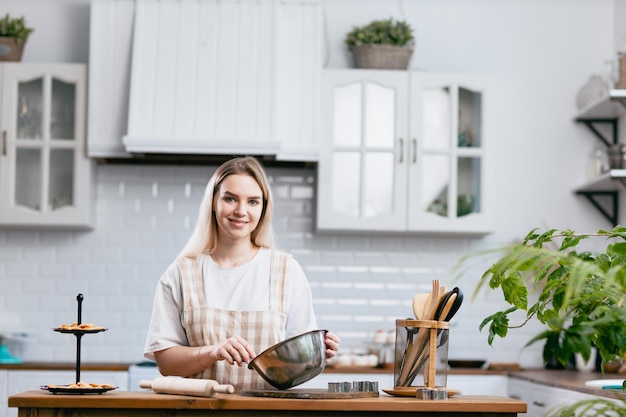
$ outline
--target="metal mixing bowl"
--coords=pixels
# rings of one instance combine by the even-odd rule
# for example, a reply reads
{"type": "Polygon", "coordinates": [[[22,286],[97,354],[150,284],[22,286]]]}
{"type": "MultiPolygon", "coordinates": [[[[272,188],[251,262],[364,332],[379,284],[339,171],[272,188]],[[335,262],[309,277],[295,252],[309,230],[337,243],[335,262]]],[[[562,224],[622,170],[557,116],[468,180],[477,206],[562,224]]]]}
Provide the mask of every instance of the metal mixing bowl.
{"type": "Polygon", "coordinates": [[[278,389],[286,389],[294,387],[308,381],[321,373],[325,369],[326,351],[324,340],[326,330],[314,330],[285,340],[267,349],[255,357],[248,365],[248,369],[254,369],[270,384],[278,389]]]}

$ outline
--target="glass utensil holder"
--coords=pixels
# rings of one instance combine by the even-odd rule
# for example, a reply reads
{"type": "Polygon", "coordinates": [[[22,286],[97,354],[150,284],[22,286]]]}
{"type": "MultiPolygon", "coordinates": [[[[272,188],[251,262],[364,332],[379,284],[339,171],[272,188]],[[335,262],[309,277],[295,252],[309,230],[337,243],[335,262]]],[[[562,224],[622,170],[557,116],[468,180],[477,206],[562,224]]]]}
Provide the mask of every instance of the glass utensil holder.
{"type": "Polygon", "coordinates": [[[447,368],[449,332],[450,323],[445,321],[398,319],[396,323],[396,335],[394,361],[394,383],[396,387],[426,387],[430,388],[441,387],[446,387],[448,367],[447,368]]]}

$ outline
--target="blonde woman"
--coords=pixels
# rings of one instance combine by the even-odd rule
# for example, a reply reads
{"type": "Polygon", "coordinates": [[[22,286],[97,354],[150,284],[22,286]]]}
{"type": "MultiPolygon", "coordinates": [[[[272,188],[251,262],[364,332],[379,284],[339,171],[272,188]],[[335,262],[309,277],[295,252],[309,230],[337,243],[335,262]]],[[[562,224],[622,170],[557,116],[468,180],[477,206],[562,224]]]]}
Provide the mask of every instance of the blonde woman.
{"type": "MultiPolygon", "coordinates": [[[[262,389],[270,387],[257,373],[246,366],[258,353],[285,339],[317,328],[310,287],[302,268],[290,255],[276,249],[272,227],[273,201],[266,175],[260,163],[254,157],[240,157],[229,160],[218,168],[208,183],[200,209],[197,224],[189,240],[175,261],[168,268],[158,282],[144,355],[148,359],[155,360],[162,374],[211,379],[223,384],[231,384],[239,391],[246,389],[262,389]]],[[[327,358],[333,357],[338,349],[339,338],[329,331],[326,336],[327,358]]]]}

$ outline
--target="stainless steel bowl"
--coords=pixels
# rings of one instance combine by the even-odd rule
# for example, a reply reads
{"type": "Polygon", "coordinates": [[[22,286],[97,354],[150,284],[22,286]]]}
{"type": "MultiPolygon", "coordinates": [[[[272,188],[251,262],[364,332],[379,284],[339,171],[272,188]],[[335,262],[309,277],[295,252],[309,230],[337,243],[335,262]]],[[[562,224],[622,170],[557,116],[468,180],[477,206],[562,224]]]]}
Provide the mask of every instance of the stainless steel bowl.
{"type": "Polygon", "coordinates": [[[325,369],[326,351],[324,337],[327,330],[314,330],[285,340],[267,349],[255,357],[248,365],[248,369],[254,369],[270,384],[278,389],[286,389],[294,387],[308,381],[321,373],[325,369]]]}

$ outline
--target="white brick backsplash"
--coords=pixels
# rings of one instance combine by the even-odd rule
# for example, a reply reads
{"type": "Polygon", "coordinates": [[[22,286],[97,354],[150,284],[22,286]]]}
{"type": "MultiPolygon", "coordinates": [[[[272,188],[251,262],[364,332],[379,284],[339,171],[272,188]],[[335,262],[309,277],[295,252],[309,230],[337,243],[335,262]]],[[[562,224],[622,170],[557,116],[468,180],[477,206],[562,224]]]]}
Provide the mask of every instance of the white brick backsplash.
{"type": "MultiPolygon", "coordinates": [[[[30,361],[74,361],[76,342],[74,337],[54,332],[50,328],[75,321],[77,313],[76,294],[84,293],[83,320],[105,325],[109,331],[83,337],[82,361],[103,362],[133,362],[143,360],[143,350],[155,286],[159,278],[186,242],[195,224],[200,203],[214,166],[181,166],[117,165],[96,165],[94,199],[94,230],[88,231],[0,230],[0,332],[30,329],[22,350],[24,359],[30,361]]],[[[340,335],[342,351],[363,351],[376,330],[394,330],[396,319],[412,316],[411,300],[415,293],[429,291],[432,278],[439,278],[445,286],[460,286],[466,294],[466,301],[453,322],[450,338],[450,357],[487,357],[502,361],[516,361],[521,359],[540,364],[541,354],[538,348],[520,353],[520,348],[535,332],[522,331],[493,347],[487,345],[487,334],[478,332],[478,323],[501,307],[487,299],[471,304],[470,297],[483,269],[478,265],[476,276],[455,282],[452,268],[460,256],[468,252],[474,241],[470,238],[364,235],[355,236],[338,233],[314,233],[315,168],[267,168],[276,205],[274,224],[280,248],[293,254],[309,278],[319,325],[340,335]]]]}
{"type": "Polygon", "coordinates": [[[64,277],[68,276],[71,272],[71,263],[62,262],[60,259],[58,262],[42,262],[40,265],[40,271],[39,275],[48,278],[55,278],[64,277]]]}
{"type": "Polygon", "coordinates": [[[2,246],[2,250],[0,252],[0,262],[5,261],[14,261],[20,257],[21,257],[21,247],[19,246],[9,245],[1,241],[2,246]]]}
{"type": "Polygon", "coordinates": [[[7,263],[6,270],[6,276],[12,277],[13,279],[22,278],[30,278],[38,276],[39,266],[34,263],[24,263],[20,260],[16,258],[15,262],[7,263]]]}
{"type": "Polygon", "coordinates": [[[44,246],[39,242],[37,246],[31,246],[23,247],[22,254],[22,259],[26,261],[40,261],[45,262],[50,261],[54,259],[54,248],[48,244],[44,246]]]}

